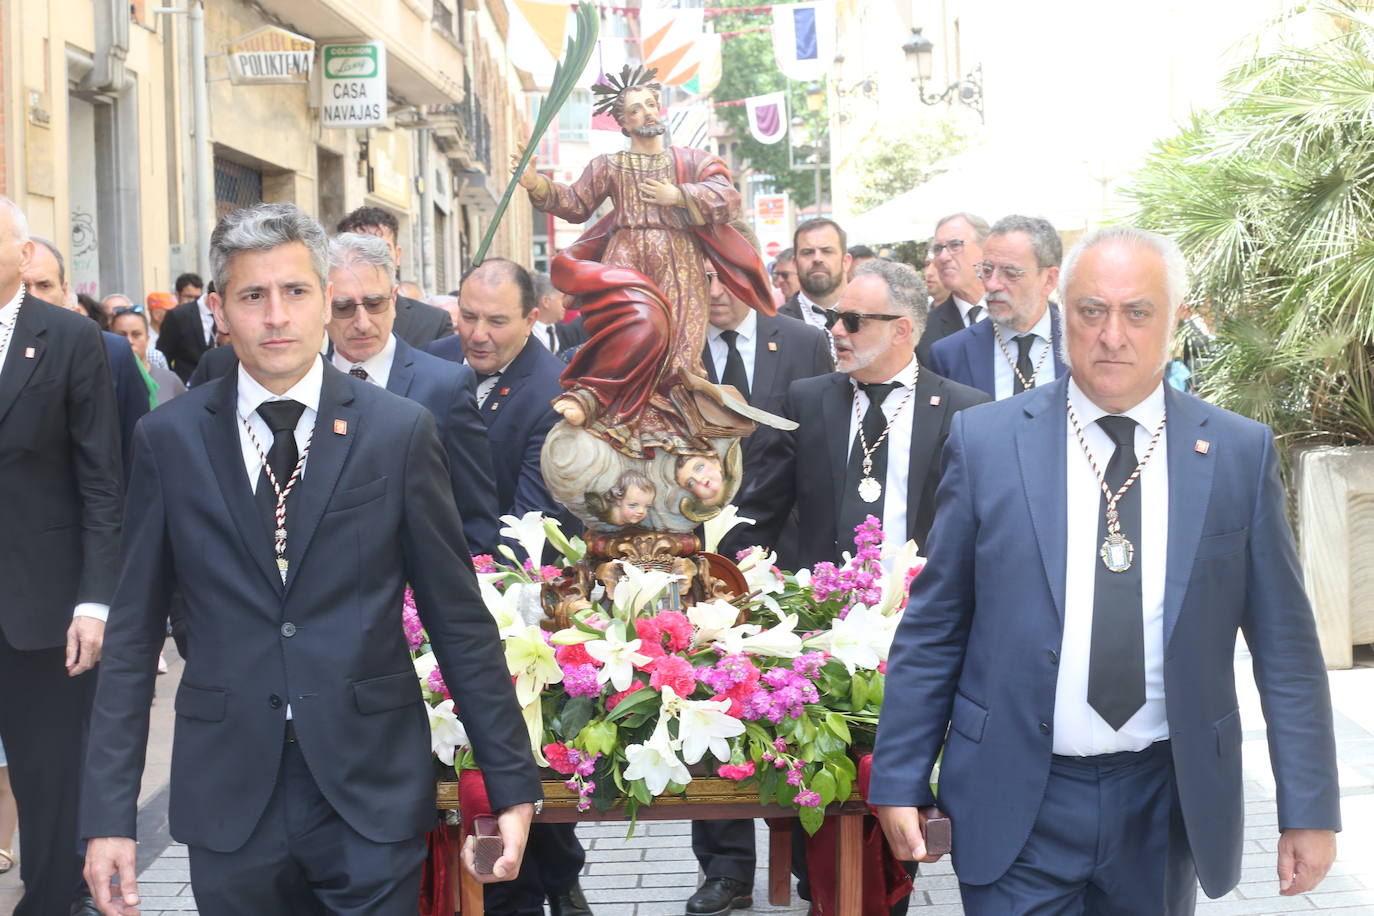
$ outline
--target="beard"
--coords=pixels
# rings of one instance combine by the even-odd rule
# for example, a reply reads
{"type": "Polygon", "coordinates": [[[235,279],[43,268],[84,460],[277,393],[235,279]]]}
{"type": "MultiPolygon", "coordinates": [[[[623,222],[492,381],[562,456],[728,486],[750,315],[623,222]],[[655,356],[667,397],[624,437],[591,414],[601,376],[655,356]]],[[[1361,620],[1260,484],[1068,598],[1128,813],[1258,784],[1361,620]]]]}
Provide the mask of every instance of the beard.
{"type": "Polygon", "coordinates": [[[663,123],[656,123],[630,129],[631,135],[637,137],[645,139],[663,135],[667,129],[663,123]]]}
{"type": "Polygon", "coordinates": [[[816,296],[825,297],[834,292],[841,283],[842,273],[827,273],[824,278],[813,276],[809,270],[808,272],[796,275],[801,287],[809,296],[816,296]]]}

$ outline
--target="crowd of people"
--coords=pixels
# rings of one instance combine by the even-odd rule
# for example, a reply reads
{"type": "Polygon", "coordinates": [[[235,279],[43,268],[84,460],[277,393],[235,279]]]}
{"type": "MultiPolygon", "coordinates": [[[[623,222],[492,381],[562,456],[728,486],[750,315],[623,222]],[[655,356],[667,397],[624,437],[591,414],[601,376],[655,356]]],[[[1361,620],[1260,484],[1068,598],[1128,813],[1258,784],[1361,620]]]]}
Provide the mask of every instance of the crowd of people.
{"type": "MultiPolygon", "coordinates": [[[[176,697],[171,832],[186,844],[201,913],[413,913],[434,787],[415,678],[404,657],[399,595],[409,582],[481,765],[506,848],[487,881],[486,911],[503,916],[590,916],[577,880],[586,857],[571,824],[533,823],[540,787],[494,625],[483,606],[469,557],[498,549],[501,517],[536,510],[578,525],[548,492],[539,465],[565,368],[588,337],[574,300],[519,263],[495,257],[466,273],[458,289],[427,304],[398,280],[397,221],[376,207],[351,212],[332,235],[292,205],[264,204],[226,216],[212,236],[210,281],[184,273],[172,295],[72,297],[59,248],[28,233],[23,212],[0,197],[0,498],[12,547],[0,561],[14,597],[0,612],[0,799],[0,871],[14,864],[6,786],[18,802],[24,916],[123,911],[136,905],[134,828],[158,653],[169,630],[187,664],[176,697]]],[[[1197,885],[1224,894],[1239,877],[1242,806],[1232,656],[1237,627],[1244,629],[1266,705],[1279,797],[1279,868],[1286,894],[1312,888],[1331,863],[1339,821],[1329,698],[1285,517],[1273,446],[1262,427],[1183,395],[1164,381],[1186,281],[1176,245],[1129,228],[1089,233],[1065,259],[1057,229],[1040,217],[955,213],[934,226],[923,271],[852,245],[835,220],[807,219],[770,267],[774,303],[746,303],[707,266],[705,372],[759,408],[797,422],[795,431],[762,427],[744,443],[739,512],[757,524],[731,532],[721,553],[761,543],[788,569],[843,562],[856,526],[875,515],[892,541],[916,540],[928,558],[893,648],[869,794],[894,852],[908,862],[927,860],[922,831],[936,756],[945,748],[940,803],[956,822],[955,862],[968,912],[1104,911],[1191,913],[1197,885]]],[[[685,904],[687,916],[718,916],[751,904],[756,850],[748,821],[694,821],[691,841],[705,880],[685,904]]]]}

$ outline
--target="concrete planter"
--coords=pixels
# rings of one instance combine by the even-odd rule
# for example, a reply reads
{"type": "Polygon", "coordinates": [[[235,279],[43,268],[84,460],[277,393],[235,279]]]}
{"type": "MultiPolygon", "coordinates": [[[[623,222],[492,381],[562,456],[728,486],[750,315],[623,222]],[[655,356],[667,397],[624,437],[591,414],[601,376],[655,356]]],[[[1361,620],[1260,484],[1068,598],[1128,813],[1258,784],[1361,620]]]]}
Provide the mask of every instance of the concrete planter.
{"type": "Polygon", "coordinates": [[[1328,668],[1350,668],[1353,663],[1353,645],[1374,643],[1374,447],[1324,447],[1304,449],[1295,456],[1295,484],[1297,492],[1300,553],[1308,592],[1313,605],[1323,654],[1328,668]]]}

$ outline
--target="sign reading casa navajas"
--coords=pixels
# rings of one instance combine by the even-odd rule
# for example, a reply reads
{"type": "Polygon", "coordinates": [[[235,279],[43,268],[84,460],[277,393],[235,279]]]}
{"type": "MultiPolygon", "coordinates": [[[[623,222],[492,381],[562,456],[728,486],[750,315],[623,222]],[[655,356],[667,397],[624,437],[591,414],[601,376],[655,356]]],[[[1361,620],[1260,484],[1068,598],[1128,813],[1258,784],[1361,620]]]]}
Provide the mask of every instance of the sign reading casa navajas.
{"type": "Polygon", "coordinates": [[[357,128],[383,126],[388,114],[385,46],[380,40],[345,44],[332,44],[323,46],[321,90],[321,122],[325,128],[357,128]]]}

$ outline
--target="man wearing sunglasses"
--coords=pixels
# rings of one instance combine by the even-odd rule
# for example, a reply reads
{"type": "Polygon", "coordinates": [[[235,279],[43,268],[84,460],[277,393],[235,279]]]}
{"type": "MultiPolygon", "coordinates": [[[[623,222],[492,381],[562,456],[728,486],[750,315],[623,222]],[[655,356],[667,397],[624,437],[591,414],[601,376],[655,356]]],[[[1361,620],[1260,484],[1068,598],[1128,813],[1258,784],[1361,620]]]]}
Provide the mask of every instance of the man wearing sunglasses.
{"type": "Polygon", "coordinates": [[[862,266],[827,319],[835,345],[838,372],[791,383],[783,407],[783,414],[801,425],[793,432],[770,436],[768,453],[756,461],[759,477],[747,486],[739,501],[741,514],[757,520],[754,528],[740,531],[723,546],[723,553],[755,542],[773,548],[794,506],[798,514],[798,545],[793,555],[779,557],[783,568],[809,567],[820,561],[840,562],[842,551],[853,550],[854,529],[870,515],[881,520],[889,543],[913,538],[922,546],[933,519],[935,490],[940,476],[940,450],[956,411],[988,400],[987,395],[944,378],[919,364],[913,352],[926,318],[925,282],[912,267],[896,262],[876,260],[862,266]]]}
{"type": "Polygon", "coordinates": [[[983,246],[989,234],[988,221],[972,213],[956,213],[945,217],[939,221],[928,249],[929,264],[946,294],[930,300],[935,303],[929,314],[926,327],[917,346],[917,355],[923,364],[930,365],[930,348],[937,341],[973,325],[987,316],[983,302],[984,288],[973,267],[983,259],[983,246]]]}
{"type": "Polygon", "coordinates": [[[1061,320],[1057,309],[1050,307],[1049,298],[1058,281],[1063,246],[1052,224],[1041,218],[1012,215],[997,221],[987,238],[983,258],[972,266],[986,289],[985,304],[990,321],[978,323],[933,343],[928,364],[937,372],[960,383],[975,387],[1000,400],[1051,382],[1068,371],[1060,357],[1061,320]]]}

